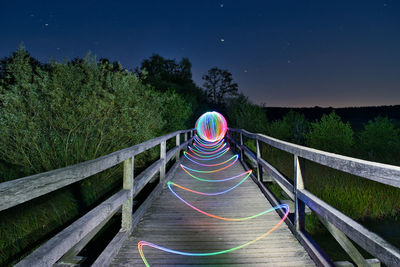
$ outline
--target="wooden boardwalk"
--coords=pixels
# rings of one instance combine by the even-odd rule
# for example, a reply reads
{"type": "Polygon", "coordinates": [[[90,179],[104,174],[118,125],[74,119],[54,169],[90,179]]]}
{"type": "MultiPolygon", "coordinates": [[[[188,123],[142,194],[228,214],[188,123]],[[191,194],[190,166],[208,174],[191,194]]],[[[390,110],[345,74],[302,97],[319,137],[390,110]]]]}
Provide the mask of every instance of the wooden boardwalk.
{"type": "MultiPolygon", "coordinates": [[[[172,249],[188,252],[211,252],[225,250],[248,242],[264,234],[280,221],[279,215],[274,211],[250,220],[237,222],[225,221],[206,216],[194,210],[179,200],[169,189],[165,188],[157,199],[152,204],[124,244],[112,262],[110,266],[144,266],[137,247],[138,241],[143,240],[172,249]]],[[[199,266],[203,265],[216,266],[315,266],[309,255],[292,234],[284,222],[274,232],[262,239],[248,246],[238,250],[220,255],[200,257],[175,255],[149,247],[142,248],[150,266],[199,266]]],[[[230,218],[247,217],[261,212],[273,208],[250,177],[238,187],[227,193],[215,196],[206,196],[191,193],[175,187],[174,190],[184,199],[193,205],[207,212],[220,216],[230,218]]],[[[171,181],[182,186],[203,192],[216,192],[225,190],[233,186],[241,180],[241,178],[223,182],[213,183],[200,181],[191,177],[179,167],[171,181]]],[[[220,172],[208,174],[197,174],[197,176],[213,179],[230,177],[245,172],[244,167],[237,161],[233,166],[220,172]]],[[[182,162],[185,166],[202,170],[211,169],[211,167],[202,167],[195,164],[185,158],[182,162]]],[[[233,156],[233,152],[228,152],[222,158],[206,162],[209,164],[221,162],[233,156]]]]}

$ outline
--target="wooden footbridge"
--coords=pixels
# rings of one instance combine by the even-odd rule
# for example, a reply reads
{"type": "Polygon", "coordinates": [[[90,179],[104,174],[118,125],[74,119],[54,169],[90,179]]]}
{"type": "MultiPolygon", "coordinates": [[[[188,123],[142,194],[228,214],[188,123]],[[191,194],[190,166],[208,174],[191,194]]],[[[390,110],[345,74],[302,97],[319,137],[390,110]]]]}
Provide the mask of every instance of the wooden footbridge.
{"type": "MultiPolygon", "coordinates": [[[[76,266],[84,262],[79,253],[115,213],[122,212],[122,222],[120,230],[95,261],[92,266],[145,266],[138,250],[138,241],[146,241],[173,250],[189,253],[204,253],[228,250],[253,240],[257,240],[239,249],[226,253],[201,257],[175,254],[148,246],[142,246],[144,255],[151,266],[304,266],[400,266],[400,251],[375,234],[304,189],[303,178],[303,159],[307,160],[384,184],[400,187],[400,167],[361,160],[325,152],[281,141],[264,135],[250,133],[244,130],[230,129],[226,138],[230,148],[222,157],[208,161],[209,165],[225,161],[237,153],[240,160],[217,173],[200,173],[203,180],[230,177],[250,170],[245,158],[254,164],[256,171],[230,192],[218,195],[199,195],[183,188],[212,193],[221,192],[238,184],[238,179],[233,179],[218,183],[214,182],[205,183],[189,176],[187,170],[196,168],[195,163],[181,154],[193,140],[194,129],[171,133],[90,161],[60,169],[7,182],[0,184],[0,210],[5,210],[81,180],[122,163],[124,167],[123,188],[118,192],[47,241],[17,264],[17,266],[76,266]],[[315,213],[351,258],[352,262],[332,262],[313,240],[307,234],[304,228],[306,206],[315,213]],[[294,182],[288,179],[261,157],[261,143],[293,154],[294,164],[294,182]],[[139,175],[134,174],[135,156],[155,146],[160,146],[160,158],[139,175]],[[263,181],[265,176],[280,186],[294,204],[288,218],[282,204],[264,185],[263,181]],[[159,182],[140,206],[133,210],[133,203],[140,192],[149,182],[159,178],[159,182]],[[233,218],[246,218],[274,207],[281,207],[255,218],[237,221],[219,219],[214,217],[233,218]],[[244,137],[255,140],[257,149],[253,152],[243,144],[244,137]],[[352,243],[357,244],[372,255],[374,259],[365,259],[352,243]],[[167,140],[176,139],[176,146],[167,152],[167,140]],[[167,170],[169,161],[176,162],[167,170]],[[171,185],[181,185],[170,190],[171,185]],[[177,196],[186,201],[182,202],[177,196]]],[[[204,166],[201,170],[212,170],[217,167],[204,166]]]]}

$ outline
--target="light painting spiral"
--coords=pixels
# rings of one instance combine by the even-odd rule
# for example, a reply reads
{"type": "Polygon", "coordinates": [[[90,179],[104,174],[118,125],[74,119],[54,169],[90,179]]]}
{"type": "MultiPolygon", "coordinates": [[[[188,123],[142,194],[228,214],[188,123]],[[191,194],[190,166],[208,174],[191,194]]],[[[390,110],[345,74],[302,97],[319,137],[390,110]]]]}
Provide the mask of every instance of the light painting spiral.
{"type": "Polygon", "coordinates": [[[219,216],[208,212],[198,208],[180,196],[173,188],[201,195],[208,196],[212,196],[221,195],[234,190],[242,184],[253,172],[249,170],[231,177],[214,177],[214,179],[207,179],[196,176],[205,173],[210,173],[214,174],[230,167],[237,161],[239,156],[237,154],[223,161],[213,164],[208,164],[207,160],[217,159],[228,152],[229,148],[223,139],[227,130],[226,120],[222,115],[216,112],[207,112],[200,117],[196,123],[196,129],[198,136],[194,137],[192,146],[188,146],[190,153],[185,151],[184,156],[190,161],[201,167],[211,167],[213,170],[201,170],[190,168],[182,164],[179,165],[188,176],[203,182],[208,182],[212,183],[219,182],[224,182],[229,180],[240,179],[236,184],[225,190],[218,192],[211,193],[199,191],[179,185],[169,180],[167,185],[172,194],[186,205],[195,211],[212,218],[227,221],[246,221],[263,215],[278,209],[285,210],[284,216],[281,219],[275,226],[257,238],[235,247],[229,249],[218,251],[212,251],[204,253],[197,253],[181,251],[168,248],[146,241],[138,241],[138,250],[145,266],[150,266],[143,252],[143,247],[146,246],[170,253],[187,256],[209,256],[218,255],[234,251],[250,245],[267,236],[281,225],[287,217],[289,213],[289,206],[286,204],[279,205],[251,216],[238,218],[228,218],[219,216]]]}
{"type": "Polygon", "coordinates": [[[196,131],[199,137],[203,140],[207,142],[217,142],[224,138],[228,128],[226,120],[223,115],[217,112],[213,111],[212,112],[208,112],[199,117],[195,125],[196,131]]]}

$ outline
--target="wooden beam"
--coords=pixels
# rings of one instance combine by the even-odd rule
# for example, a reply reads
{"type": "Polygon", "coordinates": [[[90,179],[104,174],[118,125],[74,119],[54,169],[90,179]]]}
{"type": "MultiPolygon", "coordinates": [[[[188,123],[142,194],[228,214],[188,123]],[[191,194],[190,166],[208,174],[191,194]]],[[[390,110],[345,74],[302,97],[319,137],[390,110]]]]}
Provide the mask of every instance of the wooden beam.
{"type": "Polygon", "coordinates": [[[294,154],[298,155],[303,158],[307,159],[325,166],[366,178],[375,181],[400,188],[400,167],[392,165],[379,163],[350,157],[336,154],[315,149],[291,143],[261,134],[255,134],[242,130],[229,128],[230,131],[237,132],[250,138],[257,139],[278,149],[294,154]]]}
{"type": "Polygon", "coordinates": [[[128,238],[130,231],[126,229],[121,229],[107,246],[92,265],[90,266],[95,267],[104,267],[109,266],[112,261],[121,248],[126,239],[128,238]]]}
{"type": "Polygon", "coordinates": [[[96,207],[46,242],[33,252],[14,266],[20,267],[31,266],[36,266],[40,267],[47,266],[51,266],[83,238],[102,222],[111,214],[121,207],[124,202],[129,198],[129,190],[121,190],[96,207]]]}
{"type": "Polygon", "coordinates": [[[178,149],[175,156],[177,162],[178,160],[179,162],[180,154],[180,134],[177,134],[176,137],[176,146],[178,149]]]}
{"type": "Polygon", "coordinates": [[[121,227],[125,229],[130,229],[131,227],[133,198],[134,191],[133,193],[134,185],[133,187],[134,181],[134,157],[130,157],[132,158],[129,158],[124,161],[123,172],[123,189],[129,190],[129,196],[127,200],[122,206],[122,222],[121,227]]]}
{"type": "Polygon", "coordinates": [[[145,151],[177,135],[179,133],[190,132],[193,130],[189,129],[175,132],[149,140],[140,144],[117,151],[107,155],[91,160],[66,167],[30,176],[25,177],[2,183],[0,183],[0,211],[17,205],[51,192],[91,176],[119,164],[125,160],[145,151]]]}
{"type": "Polygon", "coordinates": [[[304,189],[303,172],[303,168],[302,164],[303,160],[301,159],[296,155],[294,155],[294,185],[295,201],[294,199],[295,205],[295,209],[294,224],[297,231],[302,231],[304,230],[305,220],[305,206],[303,202],[298,198],[298,190],[304,189]]]}
{"type": "Polygon", "coordinates": [[[163,183],[165,178],[166,168],[166,141],[164,141],[160,143],[160,159],[162,162],[162,163],[160,167],[160,183],[163,183]]]}
{"type": "Polygon", "coordinates": [[[369,265],[367,262],[358,250],[351,242],[344,233],[328,221],[326,220],[322,217],[317,214],[316,214],[318,218],[324,225],[336,240],[350,257],[359,267],[368,267],[369,265]]]}
{"type": "Polygon", "coordinates": [[[353,220],[304,189],[305,190],[298,190],[298,197],[315,212],[323,218],[333,224],[352,240],[372,255],[378,258],[382,262],[388,266],[400,266],[400,253],[399,249],[390,244],[379,236],[363,227],[363,226],[353,220]]]}

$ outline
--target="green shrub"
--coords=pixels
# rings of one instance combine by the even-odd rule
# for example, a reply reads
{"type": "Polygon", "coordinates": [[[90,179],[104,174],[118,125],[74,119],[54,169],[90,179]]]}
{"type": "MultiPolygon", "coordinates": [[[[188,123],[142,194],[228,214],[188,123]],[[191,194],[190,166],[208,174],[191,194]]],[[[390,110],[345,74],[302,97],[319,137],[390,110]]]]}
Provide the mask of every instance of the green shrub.
{"type": "Polygon", "coordinates": [[[273,137],[290,142],[298,144],[305,144],[305,137],[308,131],[309,127],[309,123],[306,119],[304,115],[291,110],[281,119],[283,120],[278,120],[271,123],[268,128],[268,134],[273,137]]]}
{"type": "Polygon", "coordinates": [[[238,97],[230,98],[228,101],[225,113],[228,121],[228,127],[244,129],[251,132],[260,133],[264,133],[266,130],[268,122],[267,121],[266,114],[263,108],[257,105],[251,103],[242,93],[238,97]]]}
{"type": "MultiPolygon", "coordinates": [[[[111,63],[107,60],[98,61],[89,55],[83,59],[77,59],[63,63],[52,62],[48,64],[41,64],[30,56],[21,46],[11,57],[2,60],[0,75],[0,128],[3,132],[0,136],[0,169],[9,173],[1,178],[14,179],[16,173],[26,176],[67,166],[102,156],[123,148],[137,144],[165,133],[183,127],[191,113],[191,109],[181,97],[172,92],[158,92],[141,82],[134,73],[126,71],[119,63],[111,63]],[[9,171],[15,168],[17,172],[9,171]]],[[[121,184],[121,168],[118,166],[75,184],[61,195],[56,192],[47,196],[38,204],[28,202],[17,212],[13,209],[3,211],[0,215],[14,222],[12,227],[0,223],[0,265],[21,254],[37,240],[42,238],[89,208],[121,184]],[[60,204],[55,207],[52,203],[60,204]]],[[[156,156],[147,154],[138,156],[135,162],[135,168],[140,167],[156,156]]]]}
{"type": "Polygon", "coordinates": [[[328,115],[323,115],[320,122],[311,123],[311,127],[309,132],[306,136],[306,143],[308,146],[322,150],[340,154],[350,154],[354,144],[354,134],[352,129],[349,123],[343,123],[338,115],[333,112],[328,115]]]}
{"type": "Polygon", "coordinates": [[[358,142],[358,146],[360,151],[365,158],[369,160],[382,162],[399,165],[400,159],[399,161],[400,139],[400,134],[399,129],[396,128],[394,123],[386,117],[377,117],[373,121],[369,121],[368,124],[364,125],[364,129],[360,133],[358,142]]]}

